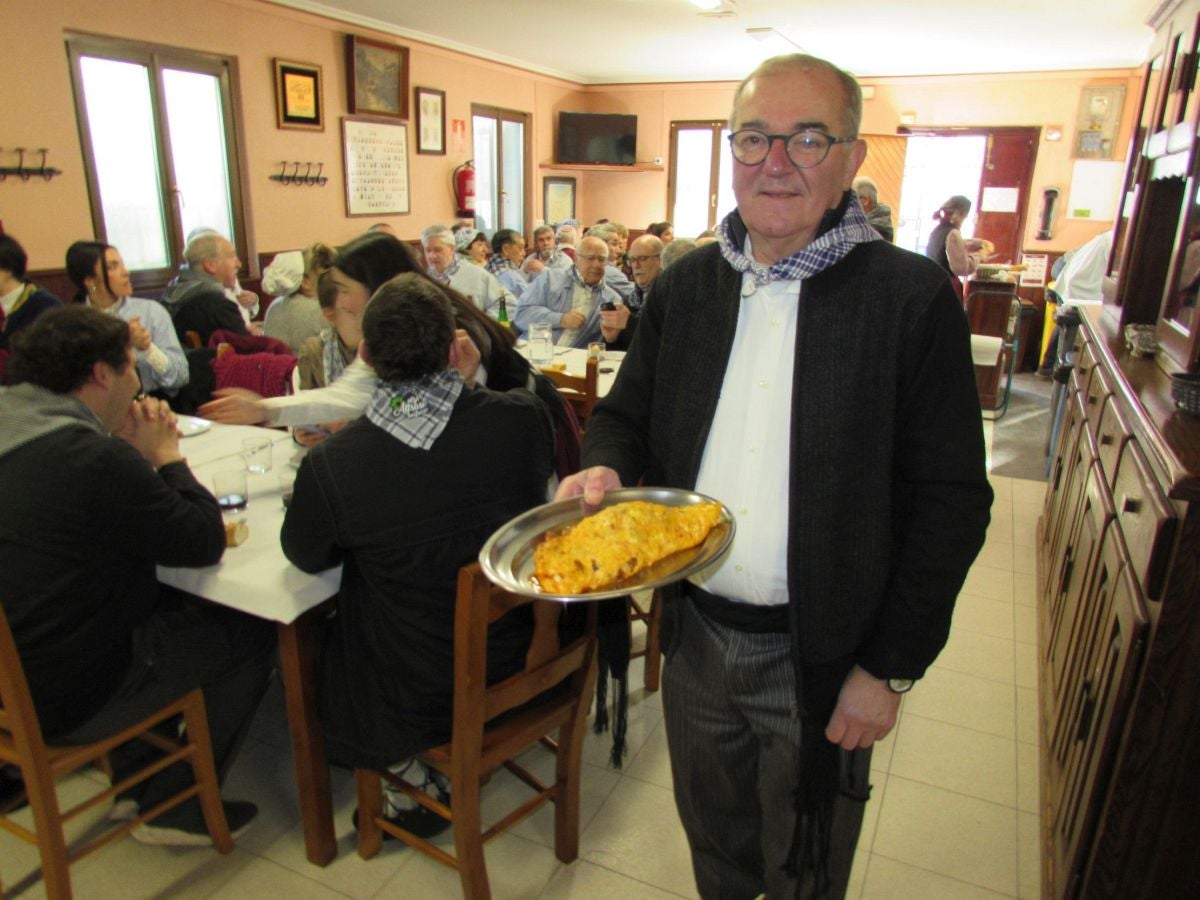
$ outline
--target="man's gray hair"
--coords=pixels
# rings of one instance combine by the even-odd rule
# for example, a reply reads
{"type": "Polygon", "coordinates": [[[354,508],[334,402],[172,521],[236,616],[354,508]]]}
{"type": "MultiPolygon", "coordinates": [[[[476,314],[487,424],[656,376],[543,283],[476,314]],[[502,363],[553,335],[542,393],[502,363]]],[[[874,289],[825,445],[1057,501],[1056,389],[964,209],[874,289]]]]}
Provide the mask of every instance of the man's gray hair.
{"type": "Polygon", "coordinates": [[[578,239],[578,234],[576,229],[573,225],[563,224],[558,227],[556,234],[556,241],[561,244],[565,244],[574,245],[578,239]]]}
{"type": "Polygon", "coordinates": [[[852,190],[857,194],[866,196],[873,202],[878,203],[878,189],[876,183],[869,176],[861,176],[854,179],[852,183],[852,190]]]}
{"type": "Polygon", "coordinates": [[[552,236],[555,230],[553,226],[545,224],[540,226],[539,226],[533,230],[532,236],[535,240],[540,233],[549,232],[552,236]]]}
{"type": "Polygon", "coordinates": [[[747,85],[754,79],[761,76],[772,75],[784,70],[804,70],[824,69],[838,79],[842,85],[845,103],[843,107],[844,123],[847,133],[834,136],[841,138],[857,138],[862,118],[862,90],[854,76],[823,59],[806,54],[796,53],[773,57],[763,62],[740,83],[735,90],[733,105],[728,124],[731,130],[735,128],[738,104],[747,85]]]}
{"type": "Polygon", "coordinates": [[[442,241],[452,248],[456,246],[455,236],[451,228],[443,225],[431,225],[422,231],[420,237],[422,246],[427,246],[430,241],[436,239],[442,241]]]}
{"type": "Polygon", "coordinates": [[[211,230],[205,230],[193,236],[186,245],[184,252],[184,256],[189,268],[200,268],[205,261],[218,258],[222,250],[223,235],[211,230]]]}
{"type": "Polygon", "coordinates": [[[696,248],[696,243],[693,239],[687,238],[676,238],[664,247],[661,257],[661,263],[663,270],[680,258],[696,248]]]}
{"type": "Polygon", "coordinates": [[[596,237],[606,242],[613,236],[620,236],[620,231],[616,226],[610,223],[604,223],[595,225],[588,229],[587,236],[596,237]]]}

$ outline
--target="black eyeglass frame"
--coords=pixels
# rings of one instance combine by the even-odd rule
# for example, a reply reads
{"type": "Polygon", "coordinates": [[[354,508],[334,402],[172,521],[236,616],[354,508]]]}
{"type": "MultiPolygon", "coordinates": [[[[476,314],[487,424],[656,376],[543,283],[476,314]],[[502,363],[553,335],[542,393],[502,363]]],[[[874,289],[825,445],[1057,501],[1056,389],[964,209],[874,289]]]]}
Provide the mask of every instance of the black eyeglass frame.
{"type": "Polygon", "coordinates": [[[757,129],[741,129],[732,133],[728,137],[732,157],[740,164],[750,166],[761,165],[769,155],[775,139],[782,140],[788,160],[795,166],[802,169],[815,167],[825,162],[834,145],[856,141],[856,137],[840,138],[818,129],[806,128],[790,134],[770,134],[757,129]],[[818,135],[830,142],[825,147],[820,159],[810,163],[800,163],[793,158],[790,151],[790,141],[797,136],[807,134],[818,135]],[[738,156],[736,138],[747,133],[759,135],[766,139],[767,143],[761,159],[754,162],[746,162],[738,156]]]}

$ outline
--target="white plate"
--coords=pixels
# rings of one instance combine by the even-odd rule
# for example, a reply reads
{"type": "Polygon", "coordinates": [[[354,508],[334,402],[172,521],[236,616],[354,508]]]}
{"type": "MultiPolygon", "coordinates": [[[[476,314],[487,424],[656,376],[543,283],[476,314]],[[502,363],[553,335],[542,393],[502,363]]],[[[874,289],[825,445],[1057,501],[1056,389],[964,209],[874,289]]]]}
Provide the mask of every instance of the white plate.
{"type": "Polygon", "coordinates": [[[201,434],[210,430],[212,426],[211,421],[202,418],[183,415],[177,416],[177,429],[180,437],[185,438],[201,434]]]}
{"type": "MultiPolygon", "coordinates": [[[[701,544],[673,555],[606,590],[571,595],[550,593],[542,589],[533,579],[533,551],[545,534],[573,524],[596,510],[591,507],[585,511],[578,497],[539,506],[511,520],[496,531],[486,542],[479,555],[482,570],[489,579],[504,589],[520,595],[567,601],[592,601],[624,596],[634,591],[652,589],[684,579],[720,559],[729,550],[735,531],[735,521],[723,503],[721,519],[701,544]]],[[[672,488],[634,487],[606,492],[600,508],[635,500],[649,501],[671,506],[685,506],[717,501],[696,492],[672,488]]]]}

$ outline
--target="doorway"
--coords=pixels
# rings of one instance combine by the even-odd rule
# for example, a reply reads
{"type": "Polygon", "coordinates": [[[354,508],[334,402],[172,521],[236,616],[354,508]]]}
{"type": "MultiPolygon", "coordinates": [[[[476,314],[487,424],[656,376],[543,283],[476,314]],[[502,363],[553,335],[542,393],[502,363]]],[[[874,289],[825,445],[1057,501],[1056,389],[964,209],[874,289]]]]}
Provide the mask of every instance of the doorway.
{"type": "Polygon", "coordinates": [[[973,237],[977,217],[979,192],[986,149],[986,139],[983,135],[939,136],[914,135],[908,139],[904,163],[901,198],[895,241],[898,246],[923,254],[930,236],[936,225],[934,214],[949,197],[959,193],[972,201],[972,212],[960,228],[964,238],[973,237]]]}

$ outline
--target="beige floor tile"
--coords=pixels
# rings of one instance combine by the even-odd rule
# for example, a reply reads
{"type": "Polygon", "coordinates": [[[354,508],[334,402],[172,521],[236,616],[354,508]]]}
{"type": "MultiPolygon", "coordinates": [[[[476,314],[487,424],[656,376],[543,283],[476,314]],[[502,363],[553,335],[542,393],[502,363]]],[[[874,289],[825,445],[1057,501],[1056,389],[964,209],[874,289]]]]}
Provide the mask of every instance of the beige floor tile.
{"type": "Polygon", "coordinates": [[[993,504],[985,541],[991,542],[1012,543],[1013,539],[1013,521],[1009,505],[1005,503],[993,504]]]}
{"type": "Polygon", "coordinates": [[[961,881],[875,854],[871,854],[861,895],[862,900],[939,900],[991,900],[1007,896],[961,881]]]}
{"type": "Polygon", "coordinates": [[[648,782],[670,791],[673,787],[671,766],[668,750],[665,723],[661,721],[645,742],[635,757],[625,765],[624,774],[632,778],[648,782]]]}
{"type": "Polygon", "coordinates": [[[1008,641],[1015,640],[1015,625],[1014,608],[1011,600],[998,600],[963,592],[957,599],[952,620],[951,635],[958,631],[968,631],[1008,641]]]}
{"type": "Polygon", "coordinates": [[[1015,638],[1018,643],[1037,644],[1037,611],[1034,607],[1025,605],[1014,605],[1014,614],[1015,638]]]}
{"type": "Polygon", "coordinates": [[[1037,688],[1038,682],[1038,649],[1036,645],[1031,643],[1018,642],[1014,644],[1015,650],[1015,682],[1018,687],[1031,688],[1037,688]]]}
{"type": "Polygon", "coordinates": [[[541,900],[567,900],[571,898],[621,898],[625,900],[672,900],[679,897],[697,897],[695,893],[681,893],[663,890],[600,866],[582,860],[578,860],[571,864],[562,866],[541,894],[541,900]]]}
{"type": "Polygon", "coordinates": [[[1043,502],[1039,499],[1035,502],[1025,502],[1013,501],[1013,544],[1018,547],[1037,547],[1037,522],[1042,512],[1043,502]]]}
{"type": "Polygon", "coordinates": [[[1042,505],[1046,491],[1046,481],[1042,480],[1020,479],[1013,479],[1012,488],[1012,495],[1014,506],[1021,503],[1042,505]]]}
{"type": "Polygon", "coordinates": [[[643,705],[661,711],[662,706],[661,677],[661,668],[660,671],[660,689],[656,691],[649,691],[645,690],[644,675],[645,657],[639,657],[630,661],[628,684],[630,706],[643,705]]]}
{"type": "MultiPolygon", "coordinates": [[[[873,856],[882,856],[1010,896],[1016,895],[1017,881],[1017,810],[891,775],[875,838],[873,856]]],[[[868,888],[871,883],[871,874],[868,870],[868,888]]]]}
{"type": "Polygon", "coordinates": [[[633,778],[622,778],[581,837],[580,858],[665,890],[690,894],[695,892],[690,856],[671,792],[633,778]]]}
{"type": "Polygon", "coordinates": [[[1003,541],[998,540],[994,541],[989,539],[984,544],[974,562],[978,565],[1001,569],[1011,569],[1014,562],[1014,548],[1011,540],[1003,541]]]}
{"type": "Polygon", "coordinates": [[[973,675],[991,680],[1012,683],[1014,676],[1014,641],[961,627],[957,621],[952,628],[948,642],[936,659],[933,666],[973,675]]]}
{"type": "Polygon", "coordinates": [[[872,846],[877,828],[879,813],[883,803],[888,777],[886,773],[874,771],[870,774],[871,789],[870,798],[865,807],[862,825],[856,851],[855,864],[859,863],[858,856],[869,852],[872,846]]]}
{"type": "MultiPolygon", "coordinates": [[[[286,898],[290,900],[344,900],[348,893],[330,887],[269,860],[256,857],[210,895],[211,900],[246,900],[250,898],[286,898]]],[[[310,870],[315,873],[323,871],[313,865],[310,870]]]]}
{"type": "MultiPolygon", "coordinates": [[[[532,898],[540,896],[562,865],[550,849],[505,832],[485,845],[485,860],[491,895],[499,900],[514,898],[532,898]]],[[[409,848],[394,851],[403,857],[403,864],[374,896],[380,900],[415,898],[437,900],[462,897],[461,880],[456,870],[409,848]]]]}
{"type": "Polygon", "coordinates": [[[1039,776],[1040,766],[1039,748],[1033,744],[1017,741],[1016,745],[1017,771],[1017,808],[1023,812],[1037,814],[1040,810],[1040,780],[1039,776]]]}
{"type": "Polygon", "coordinates": [[[88,898],[157,897],[188,900],[199,900],[218,894],[228,882],[263,860],[238,846],[231,854],[221,855],[212,847],[172,848],[143,845],[129,837],[76,865],[74,879],[77,897],[88,898]]]}
{"type": "Polygon", "coordinates": [[[1013,600],[1013,573],[1011,568],[998,568],[982,565],[977,562],[972,566],[962,589],[962,593],[1001,601],[1012,604],[1013,600]]]}
{"type": "Polygon", "coordinates": [[[1031,545],[1014,546],[1013,572],[1018,575],[1036,575],[1037,557],[1036,548],[1031,545]]]}
{"type": "Polygon", "coordinates": [[[904,705],[903,700],[896,724],[891,732],[881,740],[876,742],[872,751],[870,766],[871,772],[881,772],[885,773],[889,770],[891,757],[894,750],[896,736],[903,720],[904,712],[904,705]]]}
{"type": "MultiPolygon", "coordinates": [[[[661,709],[646,703],[630,703],[628,707],[626,741],[627,753],[626,760],[632,760],[636,756],[644,743],[662,720],[661,709]]],[[[608,765],[612,749],[612,727],[597,735],[592,728],[594,718],[588,720],[582,755],[583,760],[590,764],[603,767],[608,765]]],[[[608,698],[611,716],[612,693],[611,689],[608,698]]]]}
{"type": "Polygon", "coordinates": [[[1039,710],[1036,690],[1027,688],[1016,688],[1016,735],[1018,740],[1028,743],[1037,744],[1039,740],[1039,710]]]}
{"type": "Polygon", "coordinates": [[[845,900],[858,900],[861,896],[870,856],[860,848],[855,854],[845,894],[845,900]]]}
{"type": "Polygon", "coordinates": [[[1039,900],[1041,893],[1040,820],[1037,815],[1021,812],[1018,815],[1018,896],[1023,900],[1039,900]]]}
{"type": "Polygon", "coordinates": [[[1007,806],[1016,806],[1016,743],[1011,737],[1005,738],[919,716],[910,712],[899,735],[890,770],[890,776],[908,779],[1007,806]]]}
{"type": "Polygon", "coordinates": [[[1039,594],[1035,572],[1017,572],[1014,560],[1014,574],[1013,578],[1014,588],[1014,604],[1022,606],[1037,608],[1039,594]]]}
{"type": "Polygon", "coordinates": [[[1015,707],[1014,688],[1009,685],[935,667],[931,668],[906,699],[906,716],[910,714],[940,721],[1011,739],[1015,732],[1015,707]]]}
{"type": "Polygon", "coordinates": [[[1013,490],[1013,478],[989,474],[989,483],[991,484],[996,502],[1006,501],[1011,501],[1013,490]]]}

